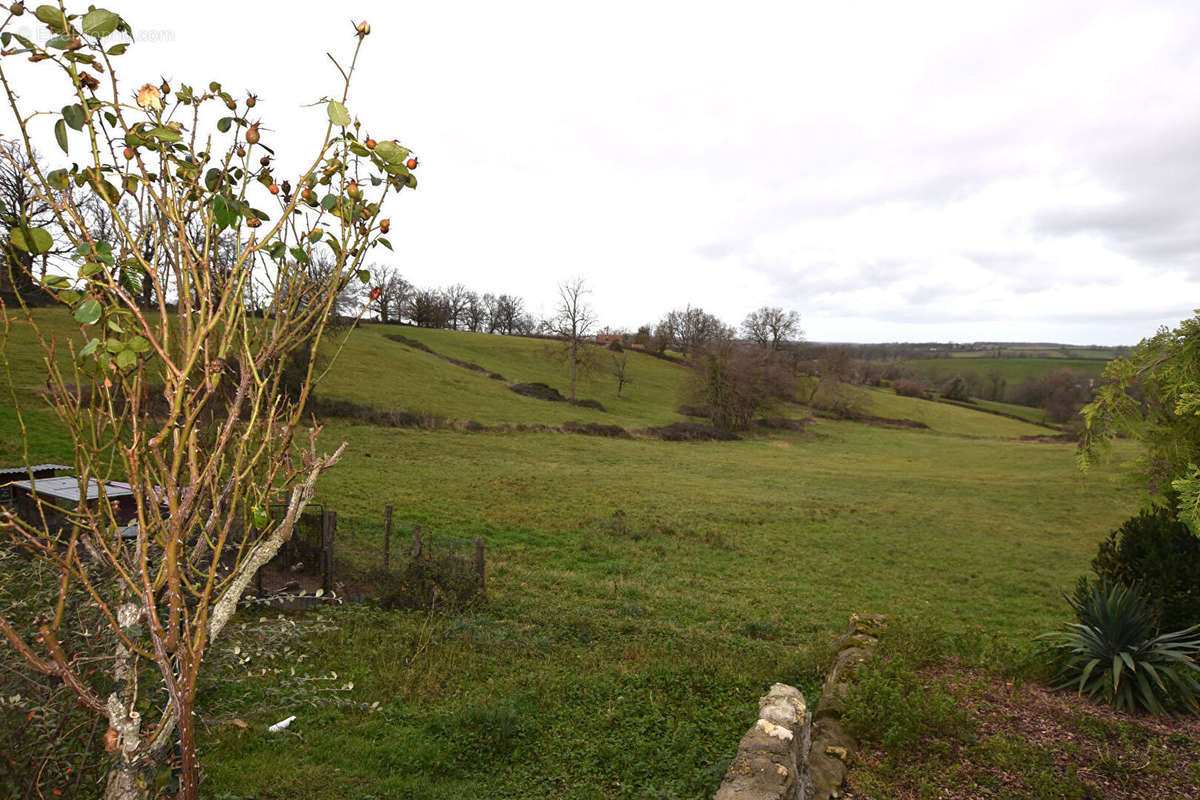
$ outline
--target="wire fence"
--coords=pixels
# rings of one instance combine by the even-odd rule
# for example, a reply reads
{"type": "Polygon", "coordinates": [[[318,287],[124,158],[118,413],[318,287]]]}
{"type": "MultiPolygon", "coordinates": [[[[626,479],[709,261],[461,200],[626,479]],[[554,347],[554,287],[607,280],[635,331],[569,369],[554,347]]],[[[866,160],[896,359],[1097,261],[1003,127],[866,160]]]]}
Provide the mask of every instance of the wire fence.
{"type": "MultiPolygon", "coordinates": [[[[310,505],[298,521],[292,538],[256,577],[259,597],[298,591],[318,591],[322,594],[333,594],[335,586],[352,585],[351,594],[378,601],[385,608],[420,609],[457,608],[486,599],[486,559],[483,539],[445,536],[425,526],[413,525],[410,535],[393,531],[393,506],[385,507],[382,524],[348,517],[339,526],[338,513],[318,505],[310,505]],[[352,560],[361,566],[357,569],[333,558],[337,541],[356,544],[352,560]],[[338,582],[334,580],[335,564],[339,564],[338,582]],[[372,547],[365,554],[361,545],[372,547]]],[[[272,516],[281,520],[287,506],[272,506],[272,516]]]]}

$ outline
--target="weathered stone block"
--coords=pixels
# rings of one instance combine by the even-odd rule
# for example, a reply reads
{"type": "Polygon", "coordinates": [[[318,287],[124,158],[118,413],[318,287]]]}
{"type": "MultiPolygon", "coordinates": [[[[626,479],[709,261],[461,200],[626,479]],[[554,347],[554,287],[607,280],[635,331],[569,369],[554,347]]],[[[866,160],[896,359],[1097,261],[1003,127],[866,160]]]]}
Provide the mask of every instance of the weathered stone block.
{"type": "Polygon", "coordinates": [[[716,795],[716,800],[806,800],[808,783],[805,762],[811,743],[811,719],[804,697],[796,688],[782,684],[774,684],[766,695],[760,698],[760,717],[739,743],[738,752],[730,766],[716,795]]]}

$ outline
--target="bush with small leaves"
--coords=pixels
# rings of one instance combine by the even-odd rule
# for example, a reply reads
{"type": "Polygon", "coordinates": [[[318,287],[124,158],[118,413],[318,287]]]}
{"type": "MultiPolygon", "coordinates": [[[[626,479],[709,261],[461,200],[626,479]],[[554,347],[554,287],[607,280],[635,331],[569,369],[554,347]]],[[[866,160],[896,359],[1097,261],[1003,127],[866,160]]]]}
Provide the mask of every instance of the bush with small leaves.
{"type": "Polygon", "coordinates": [[[1126,586],[1137,584],[1143,590],[1158,628],[1162,630],[1176,630],[1200,623],[1200,540],[1175,515],[1170,508],[1160,508],[1152,511],[1144,511],[1129,519],[1102,541],[1092,567],[1097,577],[1110,583],[1126,586]]]}

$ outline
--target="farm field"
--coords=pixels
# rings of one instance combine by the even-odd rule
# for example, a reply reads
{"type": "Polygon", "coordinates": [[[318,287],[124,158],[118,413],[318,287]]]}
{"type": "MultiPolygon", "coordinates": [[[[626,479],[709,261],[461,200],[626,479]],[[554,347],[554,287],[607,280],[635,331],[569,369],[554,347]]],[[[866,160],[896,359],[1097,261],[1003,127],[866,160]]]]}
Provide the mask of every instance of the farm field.
{"type": "Polygon", "coordinates": [[[965,377],[972,375],[983,380],[996,373],[1003,377],[1010,388],[1031,377],[1036,377],[1062,369],[1068,369],[1099,379],[1107,361],[1093,358],[978,358],[938,359],[918,359],[900,362],[930,381],[939,383],[958,375],[965,377]]]}
{"type": "MultiPolygon", "coordinates": [[[[879,611],[1018,655],[1030,652],[1032,637],[1059,624],[1066,612],[1062,596],[1087,569],[1098,541],[1137,507],[1141,496],[1122,468],[1135,449],[1118,445],[1115,463],[1082,478],[1075,469],[1073,445],[1022,439],[1046,434],[1046,428],[978,411],[855,387],[869,414],[926,423],[929,429],[901,429],[815,418],[804,432],[772,431],[730,442],[681,442],[593,437],[549,431],[470,432],[453,429],[382,428],[329,417],[320,438],[329,450],[348,441],[347,457],[318,483],[318,501],[338,511],[340,573],[360,581],[379,560],[383,506],[394,505],[397,531],[418,523],[447,538],[484,537],[488,556],[488,602],[479,607],[443,613],[381,610],[361,603],[296,614],[252,606],[239,615],[235,634],[212,657],[213,670],[199,698],[206,795],[224,798],[536,797],[555,798],[703,798],[711,795],[770,682],[794,682],[815,703],[828,658],[827,641],[854,611],[879,611]],[[262,727],[294,713],[298,718],[286,736],[263,737],[262,727]]],[[[614,381],[595,376],[578,393],[608,405],[607,413],[521,397],[495,380],[383,337],[391,328],[364,326],[352,332],[317,393],[386,408],[420,409],[452,420],[555,425],[570,418],[634,427],[679,421],[683,367],[631,352],[634,381],[617,402],[614,381]]],[[[541,381],[566,390],[564,371],[546,357],[543,341],[396,328],[439,352],[522,381],[541,381]]],[[[33,461],[70,459],[69,448],[46,410],[29,410],[29,455],[33,461]]],[[[37,403],[37,360],[15,327],[7,348],[16,397],[26,406],[37,403]]],[[[10,403],[0,407],[0,454],[7,462],[22,455],[10,403]]]]}
{"type": "MultiPolygon", "coordinates": [[[[346,698],[381,711],[324,707],[301,713],[302,738],[273,742],[214,720],[204,744],[213,786],[239,797],[269,797],[282,780],[294,780],[308,798],[385,796],[704,797],[714,788],[767,683],[794,681],[814,698],[824,665],[821,644],[853,611],[869,609],[916,618],[945,631],[991,635],[1008,647],[1028,649],[1031,636],[1055,626],[1064,614],[1061,596],[1086,569],[1098,539],[1132,511],[1137,497],[1110,472],[1083,483],[1074,471],[1070,446],[897,430],[822,421],[814,426],[819,438],[785,435],[728,443],[619,441],[561,434],[475,434],[381,430],[331,424],[326,439],[350,441],[350,456],[321,486],[321,500],[367,523],[390,501],[406,523],[422,523],[451,536],[484,536],[489,548],[489,603],[484,609],[431,622],[419,612],[372,613],[352,606],[318,615],[337,628],[314,636],[305,668],[314,676],[333,672],[355,685],[346,698]]],[[[208,700],[259,727],[298,710],[271,701],[272,680],[245,677],[238,686],[214,688],[208,700]]],[[[348,546],[371,553],[380,541],[368,534],[348,546]]]]}

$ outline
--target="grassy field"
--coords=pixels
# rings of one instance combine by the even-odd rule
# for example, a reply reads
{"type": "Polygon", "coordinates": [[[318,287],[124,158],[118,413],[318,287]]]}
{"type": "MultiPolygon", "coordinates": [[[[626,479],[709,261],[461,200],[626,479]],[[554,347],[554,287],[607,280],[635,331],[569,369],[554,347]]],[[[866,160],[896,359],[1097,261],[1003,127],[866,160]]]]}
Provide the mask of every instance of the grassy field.
{"type": "Polygon", "coordinates": [[[1128,348],[1117,348],[1090,346],[1050,345],[1030,345],[1001,347],[985,350],[951,351],[948,357],[963,359],[985,358],[1008,359],[1080,359],[1109,361],[1127,352],[1128,348]]]}
{"type": "Polygon", "coordinates": [[[569,377],[567,363],[560,357],[561,345],[553,341],[396,326],[365,325],[351,332],[342,353],[318,391],[322,396],[370,404],[381,408],[427,411],[456,420],[474,420],[486,425],[529,423],[556,425],[568,420],[636,427],[666,424],[683,419],[675,410],[681,402],[681,385],[687,372],[678,365],[634,351],[626,351],[628,376],[633,380],[617,397],[617,381],[611,374],[613,352],[597,347],[588,347],[593,366],[583,371],[577,383],[577,398],[600,401],[606,412],[521,396],[507,389],[506,384],[385,337],[394,333],[422,343],[438,354],[481,366],[515,383],[545,383],[568,395],[569,377]]]}
{"type": "MultiPolygon", "coordinates": [[[[795,682],[814,703],[828,660],[827,641],[853,611],[880,611],[1026,653],[1032,636],[1056,626],[1067,613],[1062,596],[1087,569],[1099,540],[1136,508],[1140,496],[1117,463],[1080,478],[1071,445],[1021,440],[1047,431],[1026,422],[870,389],[856,390],[870,414],[923,421],[930,429],[896,429],[818,418],[806,432],[773,432],[733,442],[677,443],[541,432],[482,433],[385,428],[327,419],[323,443],[349,442],[346,458],[318,484],[319,501],[339,511],[339,561],[347,577],[373,565],[379,554],[383,506],[394,505],[398,530],[420,523],[447,537],[484,537],[488,550],[488,602],[455,613],[389,612],[357,604],[280,618],[271,610],[243,611],[231,639],[216,653],[199,703],[207,795],[217,798],[699,798],[711,796],[767,684],[795,682]],[[262,727],[294,713],[298,719],[285,735],[264,736],[262,727]]],[[[615,401],[615,381],[595,375],[579,393],[611,407],[604,413],[520,397],[498,382],[385,338],[379,325],[355,330],[318,392],[330,397],[492,423],[592,420],[634,426],[674,421],[686,372],[676,365],[633,353],[627,401],[615,401]]],[[[403,328],[437,352],[476,363],[516,381],[543,381],[565,390],[565,370],[544,354],[545,342],[403,328]]],[[[16,335],[7,352],[22,404],[37,403],[36,360],[16,335]]],[[[32,460],[68,458],[70,449],[38,410],[29,447],[32,460]]],[[[0,455],[10,462],[21,450],[8,404],[0,405],[0,455]]],[[[1119,445],[1118,463],[1135,455],[1130,445],[1119,445]]]]}
{"type": "Polygon", "coordinates": [[[1063,369],[1068,369],[1099,379],[1107,361],[1092,358],[1007,358],[978,357],[957,359],[919,359],[901,362],[933,384],[939,384],[955,376],[975,376],[985,382],[991,374],[1000,373],[1010,389],[1027,379],[1063,369]]]}

